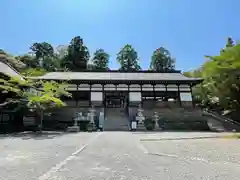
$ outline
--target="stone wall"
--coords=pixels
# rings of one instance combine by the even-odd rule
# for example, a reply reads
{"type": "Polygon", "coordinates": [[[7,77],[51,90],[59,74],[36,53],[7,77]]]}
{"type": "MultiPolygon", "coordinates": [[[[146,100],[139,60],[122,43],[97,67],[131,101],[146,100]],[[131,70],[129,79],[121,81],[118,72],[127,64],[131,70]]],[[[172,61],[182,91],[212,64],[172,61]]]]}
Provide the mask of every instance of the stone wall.
{"type": "MultiPolygon", "coordinates": [[[[74,116],[77,112],[81,112],[86,116],[89,111],[90,107],[81,107],[77,108],[69,107],[65,107],[63,108],[55,109],[55,110],[51,112],[51,116],[47,116],[43,119],[46,120],[51,120],[65,122],[73,121],[74,116]]],[[[98,117],[100,112],[104,112],[104,108],[100,107],[94,108],[96,110],[96,114],[98,117]]]]}
{"type": "Polygon", "coordinates": [[[190,108],[193,107],[193,102],[191,101],[182,101],[181,103],[182,107],[190,108]]]}

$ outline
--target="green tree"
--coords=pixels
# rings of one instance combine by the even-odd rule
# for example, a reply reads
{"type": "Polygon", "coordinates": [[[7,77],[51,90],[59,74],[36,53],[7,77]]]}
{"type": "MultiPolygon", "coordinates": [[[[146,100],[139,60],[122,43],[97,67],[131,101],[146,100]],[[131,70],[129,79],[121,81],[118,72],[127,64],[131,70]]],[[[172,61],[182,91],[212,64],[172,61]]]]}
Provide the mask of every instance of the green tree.
{"type": "Polygon", "coordinates": [[[53,62],[54,71],[68,71],[68,68],[67,67],[63,65],[66,59],[67,59],[68,51],[68,46],[62,45],[58,45],[60,46],[57,46],[55,50],[54,57],[55,60],[53,62]]]}
{"type": "Polygon", "coordinates": [[[235,46],[235,44],[232,38],[230,36],[229,38],[228,36],[227,41],[225,48],[221,49],[220,53],[224,52],[224,51],[226,48],[235,46]]]}
{"type": "Polygon", "coordinates": [[[94,54],[93,61],[93,65],[94,69],[105,70],[109,69],[108,68],[109,58],[109,54],[108,54],[102,49],[98,49],[94,54]]]}
{"type": "Polygon", "coordinates": [[[220,55],[214,56],[208,56],[206,57],[210,59],[209,60],[208,62],[204,64],[204,70],[205,72],[208,76],[208,81],[212,83],[212,91],[219,100],[219,104],[225,109],[236,110],[240,110],[240,94],[239,96],[240,88],[240,83],[239,79],[240,75],[239,71],[240,69],[240,45],[236,45],[234,46],[225,48],[223,52],[220,53],[220,55]]]}
{"type": "Polygon", "coordinates": [[[128,44],[124,46],[117,55],[117,60],[120,64],[120,70],[125,71],[137,71],[141,69],[141,68],[139,64],[139,60],[137,52],[131,45],[128,44]]]}
{"type": "Polygon", "coordinates": [[[67,50],[67,54],[64,58],[62,63],[62,67],[64,67],[70,70],[77,71],[79,71],[87,69],[87,65],[89,58],[90,57],[88,48],[84,45],[83,40],[80,36],[76,36],[71,40],[70,45],[69,45],[67,50]]]}
{"type": "Polygon", "coordinates": [[[54,50],[52,46],[48,43],[47,42],[44,42],[40,43],[34,43],[30,48],[35,54],[36,58],[38,59],[43,58],[49,56],[53,56],[54,52],[54,50]]]}
{"type": "Polygon", "coordinates": [[[202,66],[202,67],[192,72],[188,72],[183,75],[194,77],[202,77],[205,81],[200,85],[196,86],[193,90],[193,94],[195,98],[200,100],[203,106],[208,107],[213,107],[211,106],[217,107],[221,109],[233,111],[240,111],[240,97],[239,93],[240,89],[240,83],[239,79],[240,75],[240,45],[236,45],[229,37],[228,39],[225,48],[220,51],[219,55],[213,56],[206,56],[207,60],[202,66]]]}
{"type": "Polygon", "coordinates": [[[7,53],[1,49],[0,50],[0,61],[6,63],[10,65],[14,68],[18,70],[20,70],[26,67],[26,66],[22,61],[15,57],[7,53]]]}
{"type": "Polygon", "coordinates": [[[162,47],[161,47],[157,49],[153,52],[153,54],[151,58],[150,69],[156,71],[165,71],[174,70],[175,68],[175,59],[171,57],[171,56],[170,52],[166,49],[162,47]]]}
{"type": "Polygon", "coordinates": [[[26,68],[37,68],[39,65],[38,61],[35,57],[34,55],[30,54],[24,54],[26,55],[18,56],[15,58],[17,59],[26,65],[26,68]]]}
{"type": "Polygon", "coordinates": [[[4,99],[6,100],[0,104],[1,107],[3,107],[10,104],[18,104],[17,108],[25,107],[26,106],[30,109],[34,110],[35,111],[39,114],[40,118],[39,126],[41,131],[42,126],[43,114],[44,110],[49,109],[47,108],[61,107],[66,105],[60,98],[60,96],[70,96],[70,94],[66,91],[65,90],[66,85],[65,84],[61,84],[53,81],[45,81],[47,82],[41,81],[23,80],[16,78],[12,77],[12,78],[8,80],[1,78],[0,81],[1,82],[0,87],[1,93],[10,93],[15,95],[8,99],[4,99]]]}
{"type": "Polygon", "coordinates": [[[49,71],[52,71],[56,69],[57,61],[58,61],[56,57],[54,55],[54,49],[51,44],[44,42],[40,43],[34,43],[30,48],[35,55],[35,59],[36,57],[38,67],[41,67],[49,71]]]}

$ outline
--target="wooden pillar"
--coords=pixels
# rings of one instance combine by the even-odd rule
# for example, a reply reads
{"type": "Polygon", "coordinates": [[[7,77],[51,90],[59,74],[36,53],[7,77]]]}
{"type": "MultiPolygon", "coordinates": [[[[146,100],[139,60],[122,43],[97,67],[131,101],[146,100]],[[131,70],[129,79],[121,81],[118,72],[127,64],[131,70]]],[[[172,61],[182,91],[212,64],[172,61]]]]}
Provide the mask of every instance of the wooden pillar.
{"type": "Polygon", "coordinates": [[[102,88],[102,104],[104,108],[105,106],[105,102],[106,104],[105,99],[104,88],[104,84],[101,84],[102,88]]]}
{"type": "Polygon", "coordinates": [[[91,99],[92,85],[92,84],[89,84],[90,88],[90,95],[89,106],[93,105],[92,104],[91,99]]]}
{"type": "Polygon", "coordinates": [[[127,105],[129,108],[130,102],[130,93],[129,95],[130,91],[130,87],[128,86],[130,86],[128,82],[127,84],[128,90],[128,98],[127,105]]]}
{"type": "Polygon", "coordinates": [[[153,88],[154,98],[155,101],[156,99],[156,93],[155,88],[156,84],[152,84],[153,88]]]}
{"type": "Polygon", "coordinates": [[[177,84],[178,90],[178,98],[180,106],[181,108],[182,106],[180,94],[180,84],[177,84]]]}
{"type": "Polygon", "coordinates": [[[165,97],[165,101],[167,99],[168,101],[168,94],[167,96],[168,89],[167,88],[167,84],[163,84],[165,85],[165,90],[167,97],[165,97]]]}
{"type": "Polygon", "coordinates": [[[140,103],[142,108],[143,106],[142,93],[143,92],[142,87],[143,84],[141,83],[142,84],[138,84],[140,85],[141,97],[141,102],[140,103]]]}
{"type": "Polygon", "coordinates": [[[192,84],[188,85],[190,86],[190,91],[192,99],[192,107],[195,107],[195,104],[193,99],[192,88],[192,84]]]}
{"type": "MultiPolygon", "coordinates": [[[[77,84],[77,95],[79,92],[79,84],[77,84]]],[[[78,99],[76,99],[76,107],[78,107],[78,99]]]]}

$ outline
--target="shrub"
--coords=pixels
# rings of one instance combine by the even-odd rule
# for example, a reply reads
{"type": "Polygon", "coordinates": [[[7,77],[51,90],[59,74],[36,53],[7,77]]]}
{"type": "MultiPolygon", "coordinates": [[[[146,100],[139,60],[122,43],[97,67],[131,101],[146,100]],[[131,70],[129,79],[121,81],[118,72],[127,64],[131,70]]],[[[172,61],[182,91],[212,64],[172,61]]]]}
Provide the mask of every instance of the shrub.
{"type": "Polygon", "coordinates": [[[145,125],[146,130],[150,130],[151,131],[155,129],[155,121],[154,120],[150,118],[146,118],[144,122],[144,127],[145,125]]]}

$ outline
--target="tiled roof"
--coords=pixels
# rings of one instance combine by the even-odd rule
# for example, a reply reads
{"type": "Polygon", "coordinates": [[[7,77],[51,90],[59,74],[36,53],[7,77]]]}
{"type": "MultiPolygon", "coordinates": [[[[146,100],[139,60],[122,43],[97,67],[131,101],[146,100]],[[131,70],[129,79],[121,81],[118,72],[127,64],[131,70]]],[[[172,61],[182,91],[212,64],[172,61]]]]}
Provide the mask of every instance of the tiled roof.
{"type": "Polygon", "coordinates": [[[5,63],[0,61],[0,73],[1,73],[7,76],[12,77],[17,77],[23,79],[23,77],[13,68],[9,65],[5,63]]]}
{"type": "Polygon", "coordinates": [[[155,81],[169,81],[173,80],[178,81],[198,81],[202,79],[196,78],[189,78],[180,73],[163,73],[143,72],[132,72],[134,73],[128,72],[51,72],[44,75],[45,76],[36,77],[37,79],[54,80],[121,80],[146,81],[150,80],[155,81]]]}

